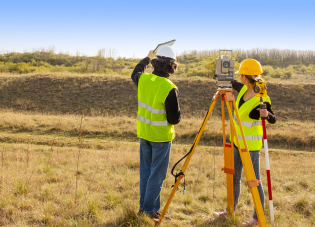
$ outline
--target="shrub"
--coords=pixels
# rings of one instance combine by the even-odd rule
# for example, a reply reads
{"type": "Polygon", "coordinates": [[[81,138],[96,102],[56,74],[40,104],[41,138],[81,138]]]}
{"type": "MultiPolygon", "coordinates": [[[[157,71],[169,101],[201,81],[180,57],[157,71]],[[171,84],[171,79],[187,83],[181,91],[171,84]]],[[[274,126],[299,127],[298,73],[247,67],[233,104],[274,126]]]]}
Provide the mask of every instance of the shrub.
{"type": "Polygon", "coordinates": [[[10,62],[6,64],[7,68],[10,73],[13,73],[18,71],[18,67],[16,63],[12,63],[10,62]]]}
{"type": "Polygon", "coordinates": [[[21,62],[23,63],[18,63],[17,65],[18,71],[20,74],[25,73],[29,73],[30,72],[29,65],[27,63],[21,62]]]}
{"type": "Polygon", "coordinates": [[[307,67],[303,65],[303,66],[300,67],[299,71],[303,73],[306,73],[307,69],[307,67]]]}
{"type": "Polygon", "coordinates": [[[4,63],[5,62],[0,62],[0,71],[1,73],[6,71],[6,67],[4,63]]]}
{"type": "Polygon", "coordinates": [[[266,66],[262,66],[263,70],[264,71],[262,75],[266,76],[264,77],[266,78],[270,77],[274,78],[289,79],[293,77],[294,72],[294,68],[293,66],[289,66],[285,69],[281,68],[278,68],[274,69],[273,66],[267,65],[266,66]]]}
{"type": "Polygon", "coordinates": [[[264,66],[262,66],[263,72],[262,76],[263,75],[273,75],[275,70],[274,69],[272,66],[268,65],[264,66]]]}
{"type": "Polygon", "coordinates": [[[121,71],[122,76],[123,75],[127,75],[127,76],[132,74],[133,70],[125,70],[121,71]]]}
{"type": "Polygon", "coordinates": [[[291,79],[293,76],[293,71],[285,71],[283,76],[280,78],[287,79],[291,79]]]}
{"type": "Polygon", "coordinates": [[[53,67],[51,67],[51,71],[54,72],[64,72],[68,69],[65,67],[64,66],[64,65],[59,66],[57,65],[53,67]]]}
{"type": "Polygon", "coordinates": [[[128,66],[129,69],[134,69],[137,64],[138,63],[132,62],[130,62],[128,66]]]}
{"type": "Polygon", "coordinates": [[[196,70],[194,69],[186,75],[189,77],[197,76],[200,77],[208,77],[209,74],[208,73],[206,70],[196,70]]]}

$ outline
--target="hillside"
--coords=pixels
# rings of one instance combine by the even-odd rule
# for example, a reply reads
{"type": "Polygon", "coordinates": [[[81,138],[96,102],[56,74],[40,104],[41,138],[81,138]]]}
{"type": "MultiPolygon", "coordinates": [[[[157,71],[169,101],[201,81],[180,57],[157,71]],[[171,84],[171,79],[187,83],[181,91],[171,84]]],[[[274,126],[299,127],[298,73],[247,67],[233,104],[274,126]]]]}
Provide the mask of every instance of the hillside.
{"type": "MultiPolygon", "coordinates": [[[[57,133],[66,137],[76,137],[78,133],[78,125],[83,114],[89,123],[84,133],[84,137],[105,140],[113,140],[136,141],[137,89],[129,77],[123,76],[87,75],[77,74],[35,74],[18,76],[2,75],[0,79],[0,105],[1,113],[0,130],[2,134],[0,141],[12,143],[16,141],[37,144],[51,144],[51,139],[32,139],[16,133],[26,133],[31,134],[53,136],[57,133]]],[[[315,125],[314,103],[315,85],[305,84],[284,84],[268,83],[268,93],[271,98],[273,107],[278,119],[275,125],[268,124],[268,142],[272,148],[305,150],[312,151],[315,146],[315,125]]],[[[191,144],[209,107],[213,96],[216,91],[215,81],[208,79],[192,79],[174,78],[173,80],[180,90],[180,103],[182,114],[181,124],[175,126],[176,132],[174,143],[191,144]]],[[[222,141],[221,107],[219,101],[215,107],[211,118],[200,141],[204,145],[221,146],[222,141]]],[[[228,121],[226,121],[226,129],[229,130],[228,121]]]]}
{"type": "MultiPolygon", "coordinates": [[[[5,109],[11,109],[15,111],[33,111],[41,113],[64,114],[107,115],[116,115],[118,114],[133,117],[137,115],[137,89],[131,80],[129,76],[113,76],[60,74],[36,74],[32,75],[12,76],[0,76],[0,108],[5,109]]],[[[268,94],[271,98],[273,108],[280,121],[292,119],[315,121],[315,100],[312,98],[315,94],[315,84],[295,84],[267,83],[268,90],[268,94]]],[[[209,106],[216,89],[215,81],[211,79],[192,79],[174,78],[173,81],[178,86],[180,93],[180,103],[183,114],[183,118],[193,116],[198,116],[203,117],[209,106]]],[[[220,116],[220,106],[218,103],[213,112],[214,116],[220,116]]]]}

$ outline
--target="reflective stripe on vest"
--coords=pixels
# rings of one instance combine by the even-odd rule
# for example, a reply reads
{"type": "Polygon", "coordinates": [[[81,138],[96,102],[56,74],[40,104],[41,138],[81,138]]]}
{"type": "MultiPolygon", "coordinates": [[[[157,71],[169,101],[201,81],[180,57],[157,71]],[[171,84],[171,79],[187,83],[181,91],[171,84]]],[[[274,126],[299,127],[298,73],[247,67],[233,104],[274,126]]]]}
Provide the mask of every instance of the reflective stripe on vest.
{"type": "MultiPolygon", "coordinates": [[[[258,135],[248,136],[250,135],[245,135],[245,140],[247,141],[258,140],[262,140],[263,138],[263,136],[258,135]]],[[[239,140],[243,140],[242,135],[237,135],[239,140]]]]}
{"type": "Polygon", "coordinates": [[[166,110],[164,109],[155,109],[145,103],[143,103],[139,101],[138,102],[138,106],[144,108],[149,111],[156,114],[166,114],[166,110]]]}
{"type": "Polygon", "coordinates": [[[137,120],[141,121],[147,124],[149,124],[153,126],[165,126],[169,125],[167,121],[152,121],[149,119],[143,118],[145,117],[137,116],[137,120]]]}
{"type": "MultiPolygon", "coordinates": [[[[262,122],[261,121],[249,122],[245,121],[241,121],[241,125],[243,126],[250,127],[260,126],[258,125],[262,126],[262,122]]],[[[233,118],[234,119],[236,124],[238,125],[238,123],[236,115],[234,115],[233,118]]]]}

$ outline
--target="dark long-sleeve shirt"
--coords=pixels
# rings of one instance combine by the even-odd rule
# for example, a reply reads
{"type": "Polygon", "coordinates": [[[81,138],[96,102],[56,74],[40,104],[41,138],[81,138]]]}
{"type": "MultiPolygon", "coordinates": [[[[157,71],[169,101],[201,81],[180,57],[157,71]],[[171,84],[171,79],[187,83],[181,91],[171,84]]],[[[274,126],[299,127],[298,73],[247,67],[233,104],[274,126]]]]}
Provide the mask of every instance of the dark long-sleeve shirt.
{"type": "MultiPolygon", "coordinates": [[[[174,125],[179,123],[181,119],[181,115],[179,103],[178,99],[179,93],[177,89],[173,88],[169,93],[165,101],[165,106],[167,118],[168,123],[174,125]]],[[[131,76],[131,78],[133,81],[137,86],[138,87],[139,80],[144,71],[149,63],[150,63],[150,59],[147,57],[143,59],[136,65],[136,66],[131,76]]],[[[152,73],[158,76],[168,78],[170,77],[170,75],[166,73],[162,73],[158,71],[154,70],[152,73]]]]}
{"type": "MultiPolygon", "coordinates": [[[[274,124],[276,121],[276,116],[274,112],[271,107],[271,104],[267,102],[266,104],[267,106],[268,115],[267,120],[269,123],[274,124]]],[[[259,112],[260,105],[258,105],[250,112],[249,117],[252,119],[259,120],[260,118],[260,110],[259,112]]],[[[245,85],[235,80],[233,82],[232,80],[232,85],[233,89],[237,91],[238,93],[243,87],[245,85]]],[[[239,108],[245,103],[244,98],[244,94],[240,99],[239,105],[238,109],[239,108]]]]}

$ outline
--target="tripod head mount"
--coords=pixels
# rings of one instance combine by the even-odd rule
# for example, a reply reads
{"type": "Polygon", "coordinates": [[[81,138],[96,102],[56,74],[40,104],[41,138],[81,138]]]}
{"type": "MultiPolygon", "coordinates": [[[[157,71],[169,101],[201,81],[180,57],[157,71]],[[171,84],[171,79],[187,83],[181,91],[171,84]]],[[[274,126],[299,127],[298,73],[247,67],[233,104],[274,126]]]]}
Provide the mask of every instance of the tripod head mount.
{"type": "Polygon", "coordinates": [[[216,79],[216,84],[218,85],[218,89],[216,90],[232,90],[232,86],[231,81],[234,80],[235,59],[232,59],[232,50],[219,50],[219,58],[216,59],[216,73],[212,79],[216,79]],[[230,52],[230,57],[227,55],[221,55],[221,52],[230,52]]]}

